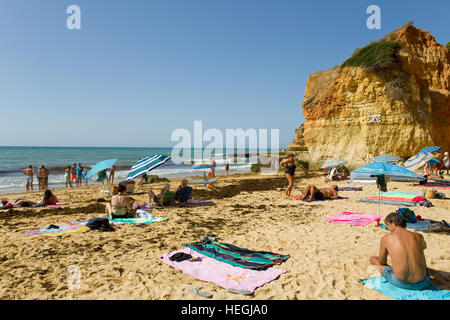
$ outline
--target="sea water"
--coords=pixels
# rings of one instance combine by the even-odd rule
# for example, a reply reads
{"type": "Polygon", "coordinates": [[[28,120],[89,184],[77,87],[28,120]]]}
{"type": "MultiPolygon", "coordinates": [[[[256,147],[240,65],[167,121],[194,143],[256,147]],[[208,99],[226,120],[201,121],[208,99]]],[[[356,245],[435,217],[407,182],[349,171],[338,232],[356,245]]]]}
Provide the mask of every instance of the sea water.
{"type": "MultiPolygon", "coordinates": [[[[32,165],[36,173],[42,164],[50,170],[49,183],[49,189],[65,187],[64,178],[64,171],[67,166],[80,163],[89,169],[98,162],[108,159],[117,158],[116,166],[115,183],[125,179],[131,166],[141,159],[150,156],[161,154],[171,156],[172,148],[124,148],[102,147],[0,147],[0,193],[25,192],[26,178],[22,171],[32,165]]],[[[251,164],[248,150],[236,150],[230,153],[213,153],[217,164],[216,173],[223,173],[226,161],[230,162],[230,173],[238,173],[249,172],[251,164]]],[[[148,173],[162,177],[173,178],[204,175],[202,170],[192,170],[192,162],[210,159],[194,159],[195,152],[192,151],[192,159],[182,164],[175,164],[171,160],[148,173]]],[[[97,176],[95,175],[88,183],[89,185],[102,184],[94,182],[97,176]]],[[[36,174],[34,178],[34,190],[38,190],[36,174]]]]}

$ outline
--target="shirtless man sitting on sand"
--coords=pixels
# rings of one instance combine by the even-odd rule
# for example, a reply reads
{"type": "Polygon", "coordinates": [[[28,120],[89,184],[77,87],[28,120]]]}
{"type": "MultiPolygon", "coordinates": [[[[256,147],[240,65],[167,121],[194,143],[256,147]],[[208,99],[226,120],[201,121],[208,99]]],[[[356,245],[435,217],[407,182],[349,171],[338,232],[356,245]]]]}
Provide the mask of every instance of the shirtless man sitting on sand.
{"type": "Polygon", "coordinates": [[[307,202],[311,202],[314,198],[314,200],[334,199],[338,199],[338,192],[337,194],[338,187],[337,185],[333,185],[328,188],[324,188],[320,189],[313,185],[308,185],[304,194],[303,199],[306,199],[307,202]]]}
{"type": "Polygon", "coordinates": [[[388,227],[390,234],[383,236],[380,242],[380,251],[379,256],[371,256],[370,263],[378,268],[383,277],[395,286],[406,289],[413,290],[421,290],[426,288],[430,285],[430,280],[424,254],[424,249],[426,249],[426,243],[422,235],[418,233],[406,230],[406,222],[398,213],[394,212],[385,217],[385,222],[388,227]],[[392,267],[387,265],[387,258],[388,254],[391,258],[392,262],[392,267]]]}

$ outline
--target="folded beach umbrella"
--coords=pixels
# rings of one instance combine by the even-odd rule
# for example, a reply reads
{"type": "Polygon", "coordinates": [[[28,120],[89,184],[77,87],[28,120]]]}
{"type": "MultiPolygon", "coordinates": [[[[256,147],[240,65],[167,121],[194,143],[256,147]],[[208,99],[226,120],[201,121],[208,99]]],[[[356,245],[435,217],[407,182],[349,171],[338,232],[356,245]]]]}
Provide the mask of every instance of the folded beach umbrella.
{"type": "Polygon", "coordinates": [[[323,169],[332,167],[336,167],[342,165],[344,165],[348,163],[348,161],[337,159],[333,159],[326,162],[325,163],[320,169],[323,169]]]}
{"type": "Polygon", "coordinates": [[[204,169],[216,167],[216,165],[214,165],[209,162],[197,162],[199,163],[195,163],[192,167],[192,169],[204,169]]]}
{"type": "Polygon", "coordinates": [[[385,162],[394,164],[402,160],[401,158],[388,154],[381,154],[383,155],[379,155],[371,159],[371,162],[385,162]]]}
{"type": "Polygon", "coordinates": [[[137,163],[132,166],[130,170],[126,179],[126,181],[129,181],[137,178],[143,175],[170,160],[171,158],[170,156],[160,155],[154,155],[156,156],[147,157],[138,161],[137,163]]]}
{"type": "Polygon", "coordinates": [[[408,159],[403,165],[404,168],[410,170],[410,171],[415,170],[419,168],[424,165],[427,161],[428,161],[435,157],[430,153],[418,153],[418,154],[408,159]]]}
{"type": "Polygon", "coordinates": [[[442,149],[442,147],[438,146],[429,146],[431,147],[427,147],[419,151],[418,153],[431,153],[436,152],[442,149]]]}
{"type": "Polygon", "coordinates": [[[425,178],[403,167],[398,166],[390,163],[384,162],[375,162],[364,166],[352,171],[352,173],[364,174],[369,175],[384,175],[389,176],[402,177],[411,179],[419,181],[423,180],[425,178]]]}
{"type": "Polygon", "coordinates": [[[110,168],[115,164],[118,159],[109,159],[102,161],[94,165],[90,171],[86,174],[86,178],[88,178],[93,175],[97,173],[110,168]]]}

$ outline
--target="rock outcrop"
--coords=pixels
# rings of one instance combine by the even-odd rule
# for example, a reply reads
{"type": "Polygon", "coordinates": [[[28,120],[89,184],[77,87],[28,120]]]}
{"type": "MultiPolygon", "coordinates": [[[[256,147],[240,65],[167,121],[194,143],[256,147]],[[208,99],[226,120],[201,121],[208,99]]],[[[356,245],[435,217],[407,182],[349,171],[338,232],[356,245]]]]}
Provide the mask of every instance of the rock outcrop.
{"type": "MultiPolygon", "coordinates": [[[[365,164],[371,157],[384,153],[388,153],[404,158],[410,157],[426,146],[438,145],[450,152],[450,54],[448,49],[437,42],[429,32],[407,25],[389,34],[374,44],[395,44],[392,50],[396,50],[392,57],[392,61],[379,68],[353,65],[354,61],[336,66],[329,70],[311,74],[307,81],[304,99],[302,104],[305,122],[296,132],[294,142],[286,149],[294,151],[309,151],[310,168],[315,169],[328,159],[334,157],[348,160],[350,169],[365,164]]],[[[354,52],[353,60],[358,60],[367,47],[354,52]]]]}

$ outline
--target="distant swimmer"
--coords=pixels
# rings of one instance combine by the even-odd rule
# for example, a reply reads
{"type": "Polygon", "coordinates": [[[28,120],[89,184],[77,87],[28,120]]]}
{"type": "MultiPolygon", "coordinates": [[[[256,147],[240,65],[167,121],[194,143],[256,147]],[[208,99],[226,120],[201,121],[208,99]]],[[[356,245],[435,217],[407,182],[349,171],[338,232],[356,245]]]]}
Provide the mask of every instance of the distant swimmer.
{"type": "Polygon", "coordinates": [[[289,184],[287,188],[286,187],[285,195],[290,196],[294,183],[294,176],[296,168],[296,166],[293,154],[290,154],[287,159],[283,160],[280,164],[281,166],[285,168],[285,175],[287,179],[289,184]]]}
{"type": "Polygon", "coordinates": [[[26,169],[22,171],[25,174],[27,178],[26,183],[26,190],[29,191],[30,189],[33,190],[33,177],[35,172],[31,165],[28,165],[30,166],[26,169]]]}

